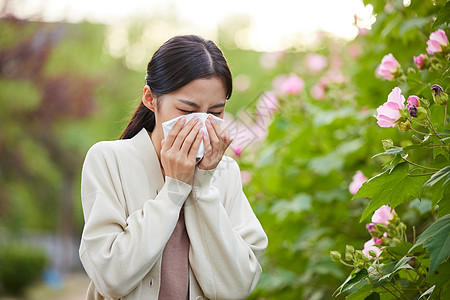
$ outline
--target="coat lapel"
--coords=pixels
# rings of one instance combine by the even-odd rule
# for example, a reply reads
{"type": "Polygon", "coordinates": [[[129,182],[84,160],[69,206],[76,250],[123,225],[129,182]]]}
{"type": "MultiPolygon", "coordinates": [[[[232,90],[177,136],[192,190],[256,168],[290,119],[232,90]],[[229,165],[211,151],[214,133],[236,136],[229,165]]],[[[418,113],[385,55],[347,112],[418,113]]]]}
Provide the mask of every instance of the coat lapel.
{"type": "Polygon", "coordinates": [[[160,191],[164,184],[164,180],[161,169],[159,160],[157,154],[150,136],[144,127],[141,131],[132,138],[133,143],[142,160],[144,169],[145,169],[149,180],[149,184],[156,192],[160,191]]]}

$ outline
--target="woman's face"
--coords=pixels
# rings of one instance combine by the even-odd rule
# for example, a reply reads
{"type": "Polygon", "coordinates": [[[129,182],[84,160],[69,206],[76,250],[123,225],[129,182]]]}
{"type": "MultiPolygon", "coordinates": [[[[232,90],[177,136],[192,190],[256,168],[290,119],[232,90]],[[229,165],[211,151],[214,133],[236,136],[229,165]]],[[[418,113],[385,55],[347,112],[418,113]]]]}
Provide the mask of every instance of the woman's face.
{"type": "Polygon", "coordinates": [[[146,106],[155,112],[156,123],[154,132],[162,139],[162,123],[182,115],[193,113],[209,113],[223,119],[226,100],[226,90],[223,81],[216,77],[207,79],[197,79],[187,84],[181,88],[171,93],[160,96],[158,100],[160,105],[156,105],[156,99],[152,98],[148,86],[144,87],[143,101],[146,106]]]}

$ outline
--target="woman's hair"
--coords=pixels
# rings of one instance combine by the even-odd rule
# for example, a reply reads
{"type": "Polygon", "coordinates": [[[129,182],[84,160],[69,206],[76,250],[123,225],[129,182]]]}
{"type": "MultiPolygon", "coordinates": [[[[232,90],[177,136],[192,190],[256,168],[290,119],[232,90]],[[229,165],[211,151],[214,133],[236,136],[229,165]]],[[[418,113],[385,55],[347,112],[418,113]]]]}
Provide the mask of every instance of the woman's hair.
{"type": "MultiPolygon", "coordinates": [[[[223,82],[226,89],[226,99],[230,98],[232,91],[232,76],[227,62],[222,52],[214,42],[202,38],[194,35],[185,35],[174,37],[165,42],[154,54],[147,67],[146,83],[155,97],[170,93],[177,90],[195,79],[219,77],[223,82]]],[[[144,128],[150,132],[152,132],[155,126],[155,116],[153,111],[148,109],[141,100],[129,123],[120,138],[125,139],[131,138],[144,128]]]]}

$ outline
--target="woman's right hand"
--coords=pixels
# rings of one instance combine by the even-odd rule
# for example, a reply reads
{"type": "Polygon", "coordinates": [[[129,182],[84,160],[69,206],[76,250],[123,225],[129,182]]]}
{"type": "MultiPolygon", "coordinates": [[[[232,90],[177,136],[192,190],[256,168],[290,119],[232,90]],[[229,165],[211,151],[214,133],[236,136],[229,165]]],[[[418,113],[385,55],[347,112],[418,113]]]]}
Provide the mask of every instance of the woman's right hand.
{"type": "Polygon", "coordinates": [[[202,123],[198,117],[193,118],[183,127],[186,118],[182,117],[177,122],[168,134],[167,138],[162,140],[161,149],[161,162],[165,175],[192,185],[196,163],[196,156],[202,140],[203,134],[200,130],[202,123]]]}

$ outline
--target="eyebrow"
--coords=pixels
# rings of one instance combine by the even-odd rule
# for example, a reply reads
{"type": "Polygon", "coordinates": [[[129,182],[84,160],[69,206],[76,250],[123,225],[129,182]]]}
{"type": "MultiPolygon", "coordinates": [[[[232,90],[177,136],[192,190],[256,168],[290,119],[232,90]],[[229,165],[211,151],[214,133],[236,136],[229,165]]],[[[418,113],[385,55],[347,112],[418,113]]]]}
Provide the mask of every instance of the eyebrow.
{"type": "MultiPolygon", "coordinates": [[[[193,107],[197,109],[201,108],[200,107],[197,103],[187,100],[183,99],[176,99],[179,101],[185,104],[193,107]]],[[[208,108],[211,109],[218,108],[226,106],[225,105],[225,103],[221,103],[214,105],[208,108]]]]}

